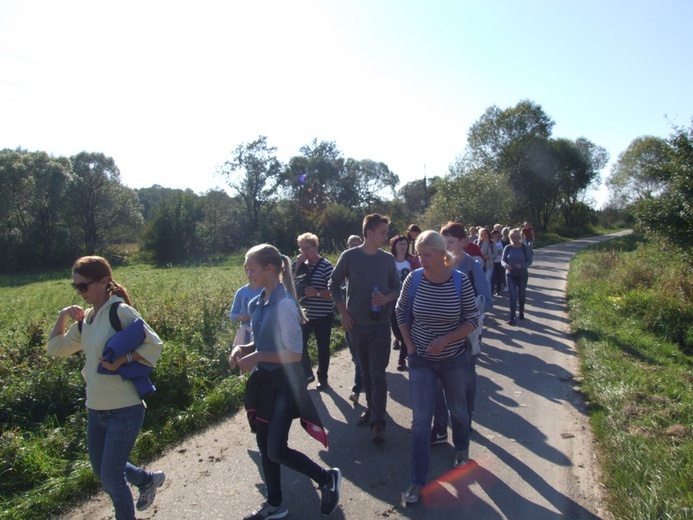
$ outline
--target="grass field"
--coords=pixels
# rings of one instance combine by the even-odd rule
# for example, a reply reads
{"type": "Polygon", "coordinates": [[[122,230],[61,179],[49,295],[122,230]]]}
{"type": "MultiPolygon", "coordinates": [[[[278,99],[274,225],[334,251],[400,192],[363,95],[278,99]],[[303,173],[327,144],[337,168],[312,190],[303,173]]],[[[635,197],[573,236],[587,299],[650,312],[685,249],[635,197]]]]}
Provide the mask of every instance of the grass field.
{"type": "MultiPolygon", "coordinates": [[[[68,502],[73,502],[98,488],[98,483],[89,466],[86,453],[86,422],[84,384],[79,372],[83,361],[80,353],[65,359],[47,356],[44,347],[60,309],[71,304],[82,304],[82,300],[70,286],[71,273],[66,271],[39,275],[0,276],[0,421],[3,425],[0,440],[0,519],[44,519],[68,502]]],[[[144,265],[120,267],[114,271],[114,278],[127,288],[137,309],[164,341],[165,349],[152,377],[158,391],[147,399],[148,408],[144,427],[138,439],[132,458],[136,462],[149,459],[177,441],[223,417],[241,405],[245,379],[231,376],[227,361],[236,329],[227,317],[236,288],[246,283],[241,257],[236,257],[221,265],[159,269],[144,265]]],[[[333,348],[344,345],[344,334],[336,327],[333,333],[333,348]]]]}
{"type": "Polygon", "coordinates": [[[647,244],[632,236],[605,243],[591,251],[578,255],[571,265],[568,287],[569,309],[580,352],[584,381],[582,388],[589,401],[591,418],[600,448],[599,456],[604,472],[610,511],[619,519],[674,519],[693,518],[693,271],[682,252],[655,244],[647,244]]]}

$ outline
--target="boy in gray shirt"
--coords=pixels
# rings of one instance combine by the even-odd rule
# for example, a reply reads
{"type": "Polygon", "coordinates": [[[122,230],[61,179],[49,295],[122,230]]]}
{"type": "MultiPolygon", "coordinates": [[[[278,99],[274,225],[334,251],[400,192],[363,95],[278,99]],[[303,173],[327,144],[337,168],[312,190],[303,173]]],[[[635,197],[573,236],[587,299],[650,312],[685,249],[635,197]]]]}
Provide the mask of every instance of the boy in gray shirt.
{"type": "Polygon", "coordinates": [[[334,268],[331,278],[330,289],[333,299],[340,314],[342,325],[356,351],[360,366],[367,403],[367,408],[357,423],[361,426],[370,425],[374,442],[381,444],[384,440],[385,418],[387,394],[386,373],[390,352],[390,316],[399,292],[400,280],[393,255],[379,248],[388,243],[389,218],[376,214],[370,214],[363,219],[363,235],[365,240],[362,245],[343,252],[334,268]],[[340,286],[346,280],[346,302],[342,297],[340,286]],[[380,312],[372,312],[372,306],[380,306],[380,312]]]}

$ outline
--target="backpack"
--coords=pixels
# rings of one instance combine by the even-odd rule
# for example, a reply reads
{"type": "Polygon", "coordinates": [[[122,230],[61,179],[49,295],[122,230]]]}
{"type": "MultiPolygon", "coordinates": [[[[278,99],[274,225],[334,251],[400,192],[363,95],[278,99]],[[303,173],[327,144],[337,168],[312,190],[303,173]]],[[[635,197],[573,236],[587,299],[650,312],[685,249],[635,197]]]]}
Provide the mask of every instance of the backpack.
{"type": "MultiPolygon", "coordinates": [[[[115,302],[110,306],[109,313],[109,320],[112,328],[117,332],[122,331],[122,325],[118,316],[117,311],[118,307],[124,302],[115,302]]],[[[78,328],[81,334],[83,325],[83,320],[80,320],[78,324],[78,328]]]]}
{"type": "MultiPolygon", "coordinates": [[[[411,272],[411,280],[409,288],[407,306],[407,314],[410,324],[413,320],[413,302],[416,290],[417,290],[423,276],[423,267],[411,272]]],[[[479,320],[477,328],[465,338],[471,347],[472,355],[478,355],[481,350],[481,335],[483,320],[483,314],[479,310],[479,320]]],[[[452,269],[453,281],[460,300],[462,302],[462,273],[456,269],[452,269]]],[[[477,295],[475,290],[476,301],[478,308],[483,308],[484,300],[483,295],[477,295]]],[[[469,273],[473,288],[473,273],[469,273]]]]}

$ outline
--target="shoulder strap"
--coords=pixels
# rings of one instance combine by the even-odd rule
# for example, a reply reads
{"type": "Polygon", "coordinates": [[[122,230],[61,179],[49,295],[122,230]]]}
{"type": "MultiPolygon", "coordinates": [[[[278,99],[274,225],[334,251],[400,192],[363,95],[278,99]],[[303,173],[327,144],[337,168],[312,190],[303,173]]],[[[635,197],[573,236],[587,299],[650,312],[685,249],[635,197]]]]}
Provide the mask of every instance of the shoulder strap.
{"type": "Polygon", "coordinates": [[[306,278],[306,282],[305,285],[307,286],[311,286],[313,276],[315,272],[323,262],[325,260],[322,256],[315,265],[314,265],[312,269],[309,268],[309,272],[306,278]]]}
{"type": "Polygon", "coordinates": [[[413,305],[413,300],[417,289],[421,281],[423,274],[423,268],[419,268],[411,272],[411,278],[408,295],[407,304],[407,315],[410,324],[412,323],[413,305]]]}
{"type": "Polygon", "coordinates": [[[111,306],[109,310],[109,320],[111,325],[114,330],[118,331],[122,331],[122,325],[118,316],[117,311],[118,308],[122,302],[114,302],[111,306]]]}
{"type": "MultiPolygon", "coordinates": [[[[118,331],[122,331],[122,325],[118,316],[117,311],[118,308],[122,302],[114,302],[109,309],[109,320],[111,325],[114,330],[118,331]]],[[[83,320],[78,321],[78,328],[81,334],[83,326],[83,320]]]]}

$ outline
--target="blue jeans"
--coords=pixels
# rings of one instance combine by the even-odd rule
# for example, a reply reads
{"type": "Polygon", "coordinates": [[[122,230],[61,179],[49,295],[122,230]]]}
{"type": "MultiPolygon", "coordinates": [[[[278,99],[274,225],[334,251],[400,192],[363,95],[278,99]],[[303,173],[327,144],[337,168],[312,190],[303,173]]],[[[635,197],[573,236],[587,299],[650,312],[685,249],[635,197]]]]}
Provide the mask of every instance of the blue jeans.
{"type": "Polygon", "coordinates": [[[515,318],[517,301],[519,298],[519,312],[523,315],[525,305],[526,293],[526,289],[528,281],[528,276],[515,276],[507,275],[507,283],[509,294],[510,318],[515,318]]]}
{"type": "Polygon", "coordinates": [[[112,410],[88,410],[88,422],[87,435],[88,449],[91,465],[95,473],[102,483],[104,490],[110,497],[114,506],[116,520],[133,520],[135,517],[133,499],[128,483],[140,487],[149,483],[152,477],[149,473],[129,463],[128,459],[133,448],[144,419],[144,405],[138,405],[112,410]]]}
{"type": "Polygon", "coordinates": [[[267,500],[270,505],[277,506],[282,503],[281,476],[281,464],[307,476],[320,485],[324,484],[328,477],[327,472],[303,453],[292,449],[288,447],[288,437],[290,428],[294,419],[297,415],[297,408],[291,391],[289,387],[278,384],[275,388],[275,396],[271,418],[269,422],[257,421],[256,432],[256,438],[261,457],[261,461],[267,492],[267,500]]]}
{"type": "Polygon", "coordinates": [[[411,484],[423,487],[427,483],[430,464],[430,439],[431,423],[434,413],[436,386],[439,380],[444,390],[451,420],[453,444],[456,450],[469,450],[469,419],[465,394],[468,370],[469,357],[466,352],[452,359],[443,361],[432,361],[423,359],[416,354],[408,356],[409,366],[410,397],[413,414],[412,425],[412,469],[410,479],[411,484]]]}
{"type": "MultiPolygon", "coordinates": [[[[475,400],[477,388],[477,381],[476,368],[478,355],[472,355],[469,350],[463,354],[469,356],[469,361],[467,365],[466,398],[467,409],[471,432],[471,426],[473,415],[475,408],[475,400]]],[[[433,428],[441,433],[447,431],[449,411],[446,402],[446,398],[442,386],[439,381],[436,386],[435,405],[433,428]]]]}
{"type": "Polygon", "coordinates": [[[328,378],[328,371],[330,359],[330,343],[333,318],[333,313],[328,314],[328,315],[308,320],[302,327],[303,352],[301,362],[307,379],[312,373],[311,361],[308,351],[308,344],[311,333],[314,333],[318,352],[318,364],[317,377],[318,381],[326,383],[328,378]]]}

